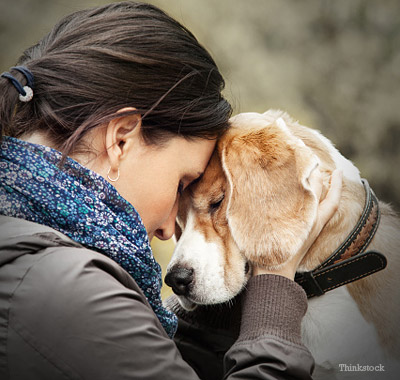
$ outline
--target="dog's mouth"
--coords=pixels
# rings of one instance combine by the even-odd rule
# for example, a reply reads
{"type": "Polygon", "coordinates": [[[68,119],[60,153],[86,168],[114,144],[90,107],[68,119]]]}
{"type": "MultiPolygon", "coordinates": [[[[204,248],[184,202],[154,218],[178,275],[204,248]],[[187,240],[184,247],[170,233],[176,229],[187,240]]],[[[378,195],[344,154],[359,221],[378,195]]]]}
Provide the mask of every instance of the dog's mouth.
{"type": "Polygon", "coordinates": [[[180,304],[184,309],[188,311],[193,311],[195,308],[196,310],[197,305],[196,303],[191,301],[191,300],[184,296],[177,296],[178,300],[180,304]]]}

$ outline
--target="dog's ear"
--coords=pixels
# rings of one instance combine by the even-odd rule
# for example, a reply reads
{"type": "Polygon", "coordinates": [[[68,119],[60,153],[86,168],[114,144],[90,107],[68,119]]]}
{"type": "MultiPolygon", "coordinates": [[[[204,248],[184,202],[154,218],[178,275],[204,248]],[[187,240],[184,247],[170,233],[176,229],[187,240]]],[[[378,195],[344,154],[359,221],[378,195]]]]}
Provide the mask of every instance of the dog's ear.
{"type": "Polygon", "coordinates": [[[223,167],[229,186],[228,195],[227,217],[232,236],[241,251],[249,261],[262,267],[273,269],[278,267],[292,257],[299,249],[307,237],[315,220],[318,201],[309,184],[309,178],[312,172],[318,165],[318,159],[304,143],[292,134],[281,118],[271,124],[257,129],[238,129],[233,127],[219,143],[219,150],[223,167]]]}

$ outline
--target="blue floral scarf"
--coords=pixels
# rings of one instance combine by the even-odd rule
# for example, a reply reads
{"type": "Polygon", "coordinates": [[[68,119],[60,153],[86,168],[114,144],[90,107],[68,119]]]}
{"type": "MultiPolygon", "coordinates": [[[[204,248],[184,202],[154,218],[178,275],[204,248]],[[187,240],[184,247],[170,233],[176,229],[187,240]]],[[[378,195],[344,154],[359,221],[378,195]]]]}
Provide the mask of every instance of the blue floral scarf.
{"type": "Polygon", "coordinates": [[[169,336],[173,337],[177,326],[177,317],[163,307],[160,294],[161,286],[161,269],[153,256],[146,231],[139,215],[132,205],[122,198],[114,187],[102,177],[69,158],[61,171],[57,166],[61,158],[61,153],[51,148],[4,136],[1,144],[0,167],[0,214],[24,219],[54,228],[77,242],[114,260],[132,276],[142,290],[169,336]]]}

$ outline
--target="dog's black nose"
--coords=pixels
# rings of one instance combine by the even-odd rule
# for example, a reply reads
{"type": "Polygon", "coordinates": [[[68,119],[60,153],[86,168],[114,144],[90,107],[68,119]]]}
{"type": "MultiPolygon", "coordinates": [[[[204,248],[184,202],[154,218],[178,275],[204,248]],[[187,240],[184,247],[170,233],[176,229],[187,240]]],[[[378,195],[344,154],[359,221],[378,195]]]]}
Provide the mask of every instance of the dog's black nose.
{"type": "Polygon", "coordinates": [[[165,283],[172,288],[173,292],[177,295],[187,295],[189,291],[189,286],[193,280],[193,269],[188,269],[183,267],[175,266],[170,270],[165,277],[165,283]]]}

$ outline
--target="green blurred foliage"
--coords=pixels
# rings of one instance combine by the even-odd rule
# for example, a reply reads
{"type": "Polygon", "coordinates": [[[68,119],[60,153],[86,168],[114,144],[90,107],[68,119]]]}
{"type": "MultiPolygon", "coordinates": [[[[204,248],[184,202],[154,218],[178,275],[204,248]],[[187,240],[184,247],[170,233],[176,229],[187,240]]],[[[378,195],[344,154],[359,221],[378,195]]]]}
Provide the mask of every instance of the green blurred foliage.
{"type": "MultiPolygon", "coordinates": [[[[235,113],[252,111],[263,112],[270,108],[284,109],[303,124],[318,129],[333,142],[344,155],[353,161],[370,183],[380,199],[391,203],[400,211],[400,2],[396,0],[307,0],[155,0],[149,2],[161,7],[188,27],[211,52],[226,78],[226,96],[233,104],[235,113]]],[[[75,10],[106,3],[109,1],[93,0],[0,0],[0,69],[5,70],[15,63],[22,50],[42,37],[60,17],[75,10]]]]}

